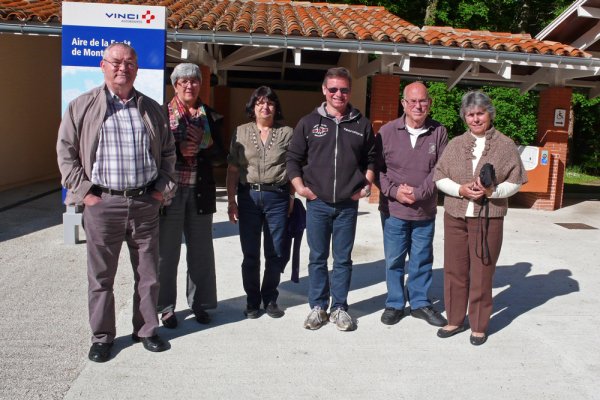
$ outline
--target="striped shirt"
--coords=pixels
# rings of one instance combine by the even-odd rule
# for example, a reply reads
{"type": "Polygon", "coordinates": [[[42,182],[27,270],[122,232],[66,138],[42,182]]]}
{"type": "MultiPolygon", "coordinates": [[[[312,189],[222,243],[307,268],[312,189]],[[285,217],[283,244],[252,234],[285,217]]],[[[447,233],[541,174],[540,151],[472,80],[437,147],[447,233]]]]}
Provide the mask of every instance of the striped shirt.
{"type": "Polygon", "coordinates": [[[145,187],[157,178],[158,173],[155,161],[150,152],[150,139],[141,115],[137,107],[137,100],[135,96],[125,101],[121,101],[118,97],[109,91],[107,98],[107,109],[104,121],[101,127],[95,162],[92,169],[91,182],[97,185],[115,190],[122,190],[145,187]]]}

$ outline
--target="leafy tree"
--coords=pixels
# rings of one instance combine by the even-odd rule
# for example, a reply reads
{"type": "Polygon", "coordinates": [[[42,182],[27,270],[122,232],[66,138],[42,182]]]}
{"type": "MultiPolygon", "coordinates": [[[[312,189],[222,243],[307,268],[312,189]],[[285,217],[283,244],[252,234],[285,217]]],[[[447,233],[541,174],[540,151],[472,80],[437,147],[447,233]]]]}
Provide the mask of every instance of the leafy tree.
{"type": "Polygon", "coordinates": [[[439,2],[436,8],[432,12],[432,17],[436,25],[448,25],[457,28],[465,28],[475,30],[483,30],[528,33],[535,34],[540,31],[566,8],[572,0],[497,0],[493,2],[482,0],[447,0],[439,2]]]}
{"type": "Polygon", "coordinates": [[[571,4],[572,0],[498,0],[491,2],[487,0],[427,0],[423,1],[393,0],[332,0],[332,2],[351,4],[360,4],[372,6],[382,6],[392,13],[418,26],[427,25],[444,25],[475,30],[486,30],[508,32],[525,32],[535,35],[571,4]]]}
{"type": "Polygon", "coordinates": [[[431,116],[446,126],[450,138],[461,134],[467,129],[459,114],[462,96],[469,90],[480,90],[489,95],[496,109],[496,118],[493,124],[497,129],[513,139],[516,143],[525,145],[533,143],[536,137],[537,129],[537,110],[539,94],[530,91],[522,96],[516,88],[510,88],[486,86],[481,88],[474,88],[458,86],[448,92],[446,84],[441,82],[432,82],[427,85],[433,101],[431,112],[431,116]]]}
{"type": "Polygon", "coordinates": [[[581,167],[583,171],[596,175],[600,175],[600,135],[597,133],[600,129],[600,98],[589,99],[584,95],[580,93],[574,92],[572,100],[573,111],[575,116],[574,123],[574,132],[569,153],[569,159],[568,161],[570,165],[577,165],[581,167]]]}
{"type": "Polygon", "coordinates": [[[514,88],[496,87],[487,86],[482,88],[482,91],[489,95],[496,109],[496,119],[494,122],[495,127],[503,133],[510,137],[518,144],[527,145],[534,142],[537,134],[537,114],[539,95],[535,92],[531,91],[521,95],[518,89],[514,88]]]}
{"type": "Polygon", "coordinates": [[[446,83],[440,82],[431,82],[427,84],[430,97],[433,99],[431,114],[432,118],[443,124],[447,129],[450,137],[456,136],[464,132],[464,124],[459,114],[461,98],[465,91],[463,89],[455,88],[449,92],[446,83]]]}

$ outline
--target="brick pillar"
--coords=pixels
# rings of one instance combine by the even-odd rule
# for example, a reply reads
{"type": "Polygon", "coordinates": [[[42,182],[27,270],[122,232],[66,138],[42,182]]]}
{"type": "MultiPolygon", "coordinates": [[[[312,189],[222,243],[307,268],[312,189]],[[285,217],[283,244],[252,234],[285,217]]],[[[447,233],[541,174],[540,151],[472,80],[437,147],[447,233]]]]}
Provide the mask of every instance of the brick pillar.
{"type": "MultiPolygon", "coordinates": [[[[374,131],[378,132],[382,125],[398,117],[398,112],[400,97],[400,76],[379,74],[372,76],[371,87],[370,117],[373,124],[374,131]]],[[[369,203],[379,203],[379,190],[373,186],[372,194],[369,199],[369,203]]]]}
{"type": "Polygon", "coordinates": [[[371,88],[370,118],[376,133],[382,125],[398,117],[399,99],[400,101],[400,76],[390,75],[383,75],[379,74],[372,77],[371,88]]]}
{"type": "Polygon", "coordinates": [[[515,200],[534,209],[553,211],[562,207],[564,183],[564,176],[567,157],[568,142],[571,113],[571,105],[572,89],[563,87],[552,87],[541,92],[538,110],[538,131],[535,145],[549,149],[551,156],[551,171],[548,185],[549,191],[545,193],[519,193],[515,200]],[[565,122],[555,126],[555,113],[557,109],[565,110],[565,122]]]}
{"type": "Polygon", "coordinates": [[[200,65],[200,70],[202,78],[202,82],[199,96],[205,104],[211,104],[211,96],[210,79],[211,75],[210,68],[204,65],[200,65]]]}

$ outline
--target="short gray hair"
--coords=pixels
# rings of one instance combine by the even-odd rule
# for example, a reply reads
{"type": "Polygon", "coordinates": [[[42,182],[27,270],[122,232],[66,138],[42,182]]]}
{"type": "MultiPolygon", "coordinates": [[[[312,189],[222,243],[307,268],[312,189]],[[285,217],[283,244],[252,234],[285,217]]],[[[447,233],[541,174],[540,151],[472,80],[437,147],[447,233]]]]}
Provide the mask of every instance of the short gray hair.
{"type": "Polygon", "coordinates": [[[109,53],[113,48],[117,47],[121,47],[131,52],[134,58],[135,63],[137,64],[138,60],[137,52],[136,52],[134,48],[126,43],[122,42],[113,42],[103,50],[103,58],[104,60],[104,55],[109,53]]]}
{"type": "Polygon", "coordinates": [[[465,115],[470,109],[475,108],[482,108],[488,112],[490,116],[492,123],[495,119],[496,111],[489,96],[481,91],[469,91],[463,95],[461,103],[460,114],[461,119],[466,123],[465,119],[465,115]]]}
{"type": "Polygon", "coordinates": [[[175,86],[178,80],[184,78],[193,78],[198,79],[202,84],[202,78],[201,74],[200,69],[197,64],[189,63],[179,63],[174,69],[170,77],[173,86],[175,86]]]}

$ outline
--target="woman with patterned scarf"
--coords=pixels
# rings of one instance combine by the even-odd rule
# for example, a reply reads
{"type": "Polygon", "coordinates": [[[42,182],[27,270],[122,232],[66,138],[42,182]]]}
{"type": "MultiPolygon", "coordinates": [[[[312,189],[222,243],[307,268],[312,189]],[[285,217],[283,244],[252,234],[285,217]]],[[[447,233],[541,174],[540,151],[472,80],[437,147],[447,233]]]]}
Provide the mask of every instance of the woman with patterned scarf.
{"type": "Polygon", "coordinates": [[[213,174],[213,166],[225,163],[226,157],[220,131],[220,123],[223,117],[204,104],[199,96],[202,81],[200,69],[196,64],[182,63],[175,67],[170,77],[175,90],[175,95],[168,105],[170,130],[174,136],[177,151],[176,172],[178,191],[169,205],[163,208],[160,218],[159,267],[160,292],[157,310],[161,315],[162,325],[173,330],[177,325],[175,310],[177,291],[176,281],[183,234],[186,243],[187,279],[186,292],[188,304],[198,323],[207,324],[211,319],[206,309],[216,308],[217,303],[215,265],[212,232],[213,215],[216,211],[216,186],[213,174]]]}

